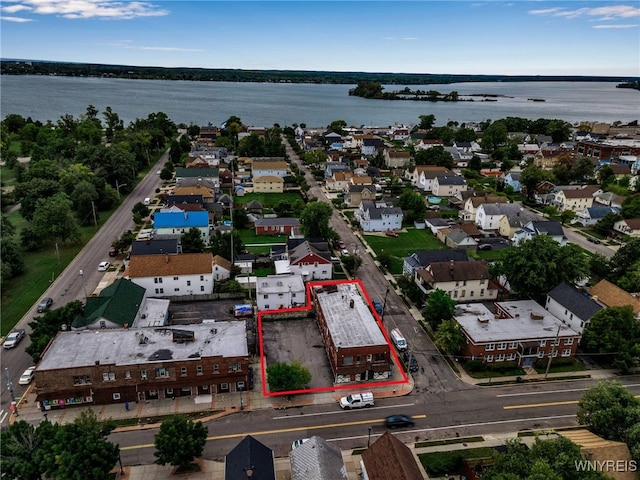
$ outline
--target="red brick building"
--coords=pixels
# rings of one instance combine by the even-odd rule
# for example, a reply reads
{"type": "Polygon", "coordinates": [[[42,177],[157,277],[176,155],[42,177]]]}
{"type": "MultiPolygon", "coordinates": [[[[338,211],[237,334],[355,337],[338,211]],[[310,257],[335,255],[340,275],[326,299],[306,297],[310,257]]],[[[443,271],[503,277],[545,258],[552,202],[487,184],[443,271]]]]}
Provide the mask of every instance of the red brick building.
{"type": "Polygon", "coordinates": [[[480,303],[458,305],[454,318],[461,327],[466,339],[463,355],[469,360],[478,360],[497,365],[504,362],[515,362],[520,366],[531,366],[541,360],[545,365],[549,358],[569,358],[574,357],[581,337],[579,333],[573,330],[559,319],[532,300],[509,302],[496,302],[494,313],[480,303]]]}
{"type": "Polygon", "coordinates": [[[345,383],[364,380],[387,380],[391,375],[391,357],[390,348],[366,301],[356,282],[344,283],[320,286],[312,286],[311,291],[316,317],[336,383],[345,383]]]}
{"type": "Polygon", "coordinates": [[[104,404],[139,401],[184,396],[213,395],[220,393],[242,391],[248,389],[248,353],[245,321],[232,321],[199,324],[174,328],[170,327],[116,330],[104,330],[60,332],[49,345],[35,371],[35,388],[37,399],[45,409],[85,403],[104,404]]]}
{"type": "Polygon", "coordinates": [[[617,160],[620,156],[631,155],[636,156],[640,155],[640,147],[622,143],[623,142],[609,143],[605,142],[581,141],[574,146],[574,152],[580,157],[585,157],[600,160],[617,160]]]}
{"type": "Polygon", "coordinates": [[[294,229],[298,229],[300,226],[300,221],[296,218],[289,218],[284,217],[280,218],[262,218],[255,221],[255,235],[276,235],[283,234],[290,235],[294,229]]]}

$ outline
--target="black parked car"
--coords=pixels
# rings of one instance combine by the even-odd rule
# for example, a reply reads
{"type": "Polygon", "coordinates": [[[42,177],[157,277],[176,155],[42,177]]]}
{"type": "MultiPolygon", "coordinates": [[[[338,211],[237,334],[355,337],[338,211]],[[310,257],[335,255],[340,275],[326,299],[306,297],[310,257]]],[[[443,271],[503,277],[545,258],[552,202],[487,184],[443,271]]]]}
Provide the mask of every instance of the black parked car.
{"type": "Polygon", "coordinates": [[[484,244],[479,244],[477,248],[478,250],[485,251],[492,250],[492,246],[491,244],[483,243],[484,244]]]}
{"type": "Polygon", "coordinates": [[[415,372],[419,370],[419,365],[416,358],[415,357],[409,350],[407,350],[403,353],[403,357],[405,365],[408,365],[408,368],[409,372],[415,372]]]}
{"type": "Polygon", "coordinates": [[[403,414],[399,414],[397,415],[393,415],[386,417],[385,422],[385,426],[390,428],[413,426],[416,424],[411,417],[403,414]]]}
{"type": "Polygon", "coordinates": [[[37,313],[41,313],[43,312],[52,306],[53,302],[52,298],[48,297],[44,297],[38,305],[37,308],[37,313]]]}

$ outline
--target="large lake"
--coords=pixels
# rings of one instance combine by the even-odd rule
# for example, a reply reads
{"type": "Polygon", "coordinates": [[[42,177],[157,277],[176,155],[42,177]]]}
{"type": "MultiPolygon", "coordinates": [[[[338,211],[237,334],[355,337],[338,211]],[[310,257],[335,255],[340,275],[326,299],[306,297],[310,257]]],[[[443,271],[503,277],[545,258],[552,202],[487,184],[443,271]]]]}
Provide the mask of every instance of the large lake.
{"type": "MultiPolygon", "coordinates": [[[[416,124],[420,115],[434,114],[438,126],[451,121],[460,122],[494,120],[510,116],[533,119],[544,118],[559,118],[573,123],[582,121],[625,122],[640,119],[640,92],[630,89],[619,89],[611,82],[579,82],[465,83],[438,85],[408,86],[413,89],[432,90],[447,93],[455,90],[461,95],[485,94],[498,95],[497,101],[484,101],[478,96],[474,102],[436,103],[428,102],[371,100],[349,96],[348,91],[353,85],[280,84],[107,79],[47,76],[0,76],[1,99],[0,110],[3,119],[10,112],[42,121],[56,120],[65,114],[81,115],[90,103],[102,112],[108,105],[127,123],[137,118],[145,117],[152,112],[164,112],[176,123],[219,124],[232,115],[239,116],[245,124],[255,126],[288,125],[305,122],[308,126],[325,126],[337,119],[343,119],[350,125],[388,126],[395,123],[416,124]],[[544,102],[532,102],[531,98],[544,99],[544,102]]],[[[387,86],[386,91],[400,90],[403,86],[387,86]]]]}

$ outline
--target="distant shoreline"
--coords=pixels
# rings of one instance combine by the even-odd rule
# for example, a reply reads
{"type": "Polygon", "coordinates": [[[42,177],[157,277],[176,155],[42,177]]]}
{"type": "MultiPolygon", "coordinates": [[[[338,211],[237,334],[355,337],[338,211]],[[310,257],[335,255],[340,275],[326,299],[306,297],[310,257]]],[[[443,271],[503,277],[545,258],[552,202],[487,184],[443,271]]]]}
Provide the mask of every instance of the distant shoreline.
{"type": "Polygon", "coordinates": [[[547,76],[525,75],[480,75],[353,72],[278,70],[212,69],[198,68],[171,68],[97,64],[8,59],[0,59],[0,68],[3,75],[46,75],[80,77],[163,80],[226,82],[289,83],[334,84],[356,84],[362,81],[379,82],[386,85],[411,85],[444,84],[475,82],[616,82],[632,82],[637,78],[618,76],[547,76]]]}

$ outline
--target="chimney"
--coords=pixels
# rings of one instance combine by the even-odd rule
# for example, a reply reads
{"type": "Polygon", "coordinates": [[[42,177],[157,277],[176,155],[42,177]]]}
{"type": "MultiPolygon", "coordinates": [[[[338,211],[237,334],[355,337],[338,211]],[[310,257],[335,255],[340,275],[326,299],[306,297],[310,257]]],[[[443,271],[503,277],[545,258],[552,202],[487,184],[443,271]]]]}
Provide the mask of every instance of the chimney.
{"type": "Polygon", "coordinates": [[[454,260],[450,260],[449,265],[450,272],[453,272],[454,268],[454,260]]]}
{"type": "Polygon", "coordinates": [[[354,304],[355,304],[353,297],[351,300],[350,298],[349,307],[353,309],[354,308],[354,304]]]}
{"type": "Polygon", "coordinates": [[[165,263],[169,263],[169,258],[168,254],[165,254],[165,263]]]}

